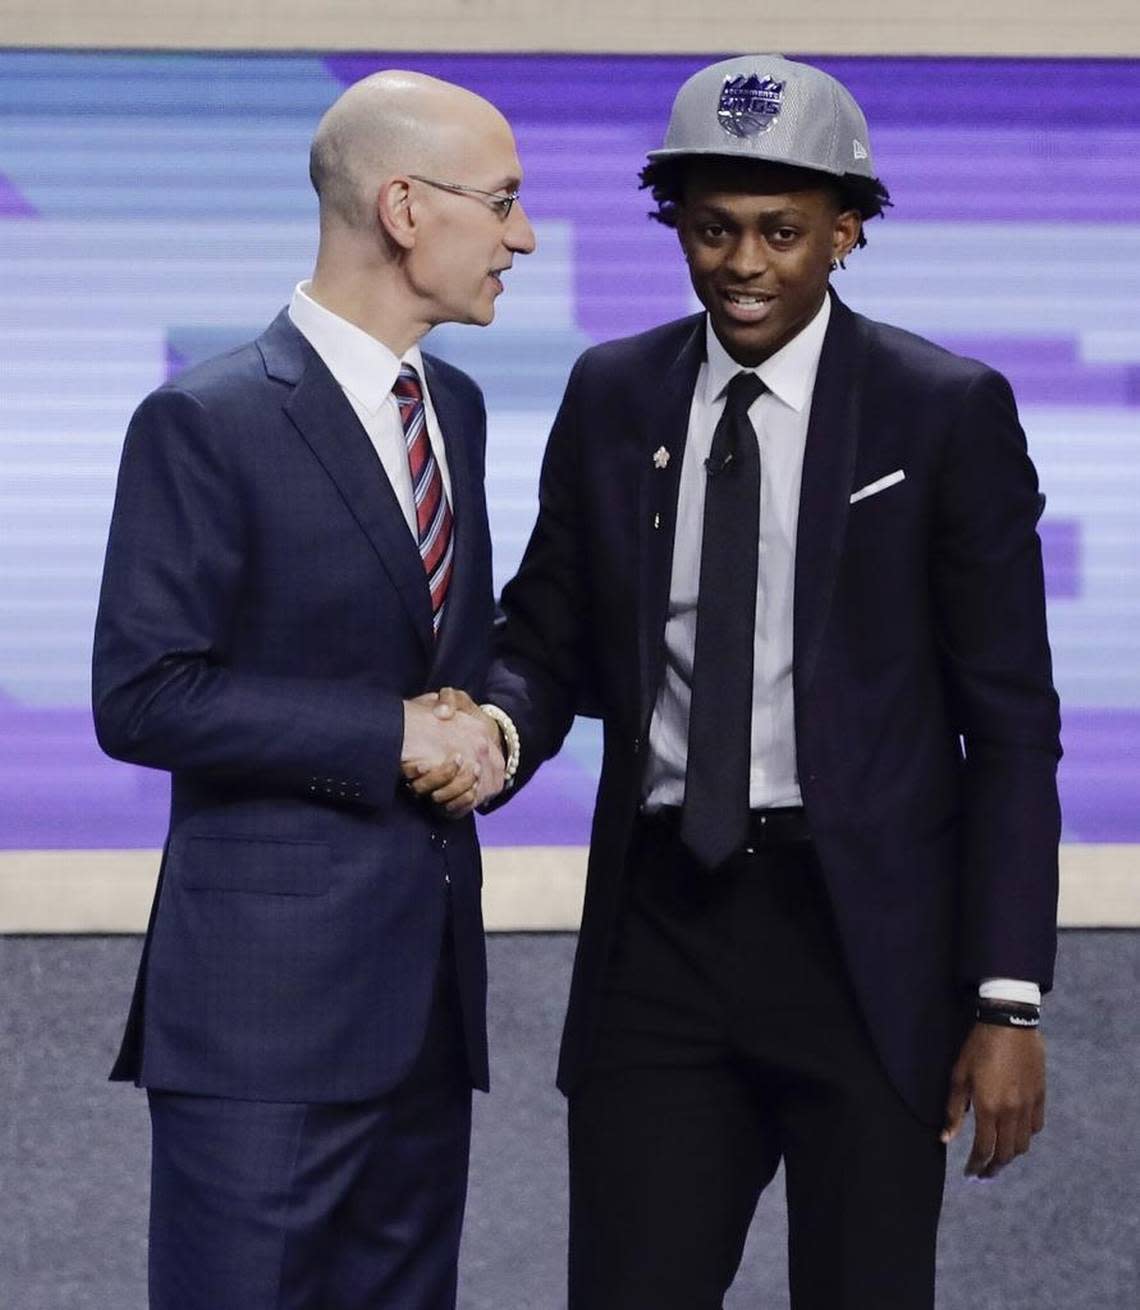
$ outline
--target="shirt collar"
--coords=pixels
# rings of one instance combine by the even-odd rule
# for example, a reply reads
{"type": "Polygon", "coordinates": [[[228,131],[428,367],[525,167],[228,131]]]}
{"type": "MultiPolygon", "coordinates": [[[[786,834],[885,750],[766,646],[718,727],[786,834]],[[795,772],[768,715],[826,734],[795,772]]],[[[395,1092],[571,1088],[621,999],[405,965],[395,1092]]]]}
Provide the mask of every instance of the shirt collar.
{"type": "Polygon", "coordinates": [[[399,359],[388,347],[365,331],[321,305],[309,295],[310,283],[306,281],[298,284],[293,293],[289,308],[289,318],[311,344],[341,387],[369,414],[374,414],[387,400],[403,362],[415,368],[422,384],[424,380],[422,356],[418,344],[414,345],[399,359]]]}
{"type": "MultiPolygon", "coordinates": [[[[814,318],[794,337],[764,362],[749,371],[754,373],[763,381],[770,392],[796,412],[802,412],[810,399],[813,390],[824,338],[830,317],[831,303],[829,294],[814,318]]],[[[743,367],[729,355],[716,334],[706,314],[706,341],[707,363],[705,401],[711,403],[721,398],[730,381],[743,367]]]]}

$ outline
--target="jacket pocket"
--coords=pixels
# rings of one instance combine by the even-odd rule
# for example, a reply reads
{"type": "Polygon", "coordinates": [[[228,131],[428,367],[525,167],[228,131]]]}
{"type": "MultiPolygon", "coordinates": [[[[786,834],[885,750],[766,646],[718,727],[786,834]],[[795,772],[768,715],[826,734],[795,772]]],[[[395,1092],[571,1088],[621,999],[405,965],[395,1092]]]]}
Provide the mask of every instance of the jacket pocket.
{"type": "Polygon", "coordinates": [[[225,837],[195,836],[187,840],[178,863],[177,881],[184,889],[300,896],[320,896],[328,891],[331,875],[329,846],[327,842],[282,840],[253,837],[225,837]]]}

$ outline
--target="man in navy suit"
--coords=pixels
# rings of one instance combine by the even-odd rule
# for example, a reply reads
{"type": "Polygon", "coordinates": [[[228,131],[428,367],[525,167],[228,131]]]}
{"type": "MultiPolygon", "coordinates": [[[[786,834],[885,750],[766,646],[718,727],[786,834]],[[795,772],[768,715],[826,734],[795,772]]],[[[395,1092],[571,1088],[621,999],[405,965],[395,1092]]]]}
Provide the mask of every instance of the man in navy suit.
{"type": "Polygon", "coordinates": [[[574,369],[544,457],[538,519],[517,578],[503,592],[504,619],[487,693],[517,730],[519,786],[558,748],[576,711],[604,718],[605,750],[559,1083],[570,1099],[571,1310],[715,1310],[733,1278],[757,1197],[783,1161],[787,1180],[792,1304],[798,1310],[930,1307],[946,1144],[972,1100],[977,1124],[967,1172],[990,1178],[1043,1126],[1044,1071],[1037,1003],[1051,981],[1055,943],[1058,721],[1045,628],[1037,482],[1007,382],[989,368],[847,310],[828,284],[889,198],[874,172],[864,116],[843,86],[814,68],[763,55],[707,67],[679,91],[665,143],[643,174],[663,221],[676,228],[703,314],[586,351],[574,369]]]}
{"type": "Polygon", "coordinates": [[[480,862],[470,808],[503,781],[498,731],[469,718],[446,723],[432,715],[429,689],[449,684],[479,692],[489,663],[493,595],[483,478],[485,418],[481,395],[468,376],[420,351],[417,342],[437,322],[490,323],[504,272],[535,240],[517,195],[521,174],[510,126],[484,99],[415,73],[382,73],[352,86],[324,116],[313,142],[310,173],[320,201],[320,244],[314,274],[258,340],[191,370],[143,400],[126,435],[93,652],[98,739],[111,755],[172,773],[171,824],[126,1036],[113,1076],[148,1088],[153,1128],[150,1303],[157,1310],[441,1310],[454,1305],[458,1243],[465,1197],[472,1088],[487,1086],[480,862]],[[403,776],[444,764],[446,815],[415,798],[403,776]]]}

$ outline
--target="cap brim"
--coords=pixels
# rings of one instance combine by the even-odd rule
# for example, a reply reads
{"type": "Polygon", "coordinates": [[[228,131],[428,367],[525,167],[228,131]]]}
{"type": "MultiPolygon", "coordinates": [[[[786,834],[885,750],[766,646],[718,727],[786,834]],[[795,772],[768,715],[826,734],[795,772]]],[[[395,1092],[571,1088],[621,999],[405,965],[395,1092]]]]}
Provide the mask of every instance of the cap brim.
{"type": "Polygon", "coordinates": [[[870,172],[864,173],[853,170],[840,171],[820,167],[818,163],[789,157],[780,157],[762,156],[735,151],[710,148],[697,149],[691,148],[664,148],[647,152],[647,158],[652,161],[689,156],[694,157],[714,157],[762,164],[785,165],[836,177],[851,175],[873,178],[874,174],[870,172]]]}

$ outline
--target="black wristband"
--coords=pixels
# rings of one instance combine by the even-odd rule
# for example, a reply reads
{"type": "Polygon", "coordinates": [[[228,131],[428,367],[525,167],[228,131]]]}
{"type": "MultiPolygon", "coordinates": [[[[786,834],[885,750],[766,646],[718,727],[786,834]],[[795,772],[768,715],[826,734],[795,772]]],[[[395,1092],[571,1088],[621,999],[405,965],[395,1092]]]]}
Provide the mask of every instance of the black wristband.
{"type": "Polygon", "coordinates": [[[1034,1029],[1040,1026],[1040,1006],[1029,1004],[986,1000],[978,1003],[974,1016],[978,1022],[989,1025],[1023,1029],[1034,1029]]]}

